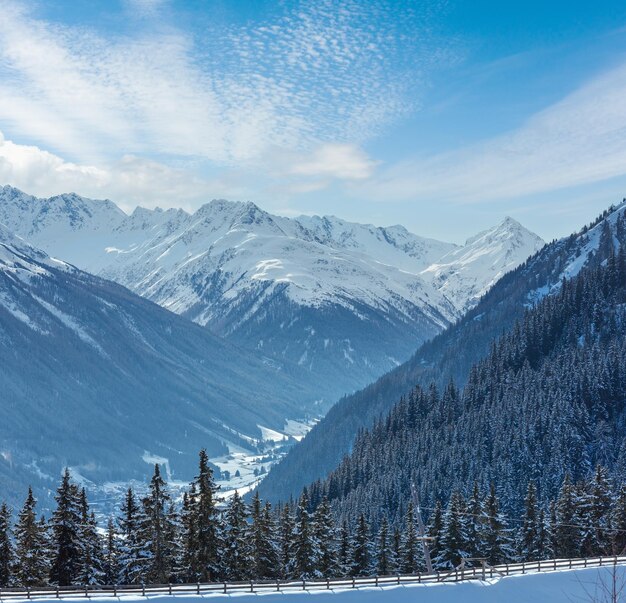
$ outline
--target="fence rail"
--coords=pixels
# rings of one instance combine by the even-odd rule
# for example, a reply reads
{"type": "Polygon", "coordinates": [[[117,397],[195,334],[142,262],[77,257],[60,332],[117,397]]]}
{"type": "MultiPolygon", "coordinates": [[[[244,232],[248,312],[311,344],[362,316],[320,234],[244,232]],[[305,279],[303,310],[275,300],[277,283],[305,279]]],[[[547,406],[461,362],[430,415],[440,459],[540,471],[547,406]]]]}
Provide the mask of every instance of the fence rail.
{"type": "Polygon", "coordinates": [[[150,597],[155,596],[197,595],[265,592],[272,591],[278,592],[302,590],[311,591],[406,585],[419,583],[428,584],[446,582],[458,582],[470,580],[484,580],[499,576],[505,576],[583,568],[626,565],[626,556],[567,559],[557,559],[506,564],[495,566],[484,565],[471,567],[461,566],[451,571],[408,575],[380,576],[331,579],[299,580],[272,580],[190,584],[81,586],[58,587],[54,586],[31,588],[0,588],[0,601],[8,601],[42,599],[74,599],[110,597],[122,597],[126,595],[150,597]]]}

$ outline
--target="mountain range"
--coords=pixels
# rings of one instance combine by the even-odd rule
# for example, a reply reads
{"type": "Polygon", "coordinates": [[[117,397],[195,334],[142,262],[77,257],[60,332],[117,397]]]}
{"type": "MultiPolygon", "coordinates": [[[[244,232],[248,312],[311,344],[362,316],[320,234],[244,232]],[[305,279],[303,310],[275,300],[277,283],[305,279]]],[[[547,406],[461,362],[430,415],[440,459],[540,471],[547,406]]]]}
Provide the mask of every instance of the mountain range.
{"type": "Polygon", "coordinates": [[[138,208],[129,216],[112,202],[87,199],[71,193],[41,200],[6,185],[0,189],[0,223],[38,248],[81,269],[119,283],[135,293],[193,321],[238,346],[264,355],[279,363],[294,365],[309,373],[303,385],[325,383],[318,393],[320,414],[342,395],[360,388],[408,359],[418,346],[458,320],[502,276],[544,245],[542,240],[509,217],[497,226],[470,239],[462,246],[420,237],[399,226],[384,228],[347,222],[334,217],[302,217],[294,219],[271,215],[254,204],[214,200],[191,214],[174,208],[166,211],[138,208]]]}

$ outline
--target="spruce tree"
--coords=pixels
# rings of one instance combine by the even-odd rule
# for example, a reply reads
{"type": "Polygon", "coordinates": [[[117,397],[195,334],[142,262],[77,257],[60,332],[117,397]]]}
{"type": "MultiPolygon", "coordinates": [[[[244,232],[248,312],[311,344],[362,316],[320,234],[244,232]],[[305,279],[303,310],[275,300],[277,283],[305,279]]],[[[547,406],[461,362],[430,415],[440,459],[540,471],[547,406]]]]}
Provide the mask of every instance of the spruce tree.
{"type": "Polygon", "coordinates": [[[376,560],[376,571],[378,575],[385,576],[393,574],[395,569],[395,565],[392,544],[392,539],[389,530],[389,525],[386,517],[383,517],[380,526],[377,539],[376,560]]]}
{"type": "Polygon", "coordinates": [[[143,546],[142,554],[145,558],[145,568],[143,578],[146,583],[159,584],[168,583],[172,578],[175,563],[174,548],[174,541],[176,532],[170,512],[171,499],[166,484],[161,475],[159,464],[155,464],[154,472],[150,482],[148,494],[142,501],[143,511],[143,516],[140,528],[140,535],[143,546]]]}
{"type": "Polygon", "coordinates": [[[445,512],[443,522],[443,528],[438,543],[438,553],[436,561],[438,567],[447,568],[453,568],[458,566],[463,558],[469,557],[469,545],[467,533],[467,528],[465,520],[465,503],[462,496],[459,492],[454,492],[451,497],[445,512]]]}
{"type": "Polygon", "coordinates": [[[249,543],[249,535],[246,506],[236,490],[228,504],[225,515],[223,540],[224,546],[222,558],[224,576],[229,580],[235,581],[249,579],[251,572],[251,553],[249,543]]]}
{"type": "Polygon", "coordinates": [[[5,502],[0,507],[0,587],[7,587],[13,584],[13,576],[14,550],[11,531],[11,511],[5,502]]]}
{"type": "Polygon", "coordinates": [[[120,572],[119,561],[119,544],[115,523],[112,516],[108,518],[103,555],[103,582],[108,585],[117,584],[120,572]]]}
{"type": "Polygon", "coordinates": [[[334,520],[328,499],[324,496],[315,510],[313,517],[313,537],[316,547],[314,552],[316,571],[322,577],[333,577],[337,575],[338,571],[337,545],[334,520]]]}
{"type": "Polygon", "coordinates": [[[535,483],[531,481],[528,485],[528,488],[525,500],[525,509],[523,521],[519,537],[519,554],[522,561],[534,561],[541,558],[541,550],[540,535],[542,528],[539,516],[539,512],[537,504],[537,496],[535,483]]]}
{"type": "Polygon", "coordinates": [[[253,497],[251,505],[251,524],[250,528],[252,565],[252,570],[251,574],[254,579],[262,579],[275,578],[277,574],[278,556],[278,552],[274,540],[274,526],[270,510],[267,506],[263,507],[257,491],[253,497]]]}
{"type": "Polygon", "coordinates": [[[217,507],[217,495],[219,488],[216,484],[206,451],[202,449],[199,455],[199,471],[192,485],[192,491],[194,495],[190,497],[189,503],[194,536],[193,546],[195,550],[192,561],[192,573],[201,581],[209,581],[216,578],[219,567],[218,549],[219,519],[219,513],[217,507]]]}
{"type": "Polygon", "coordinates": [[[579,556],[580,548],[580,528],[577,523],[578,511],[578,498],[575,493],[575,489],[572,483],[569,474],[566,474],[555,508],[556,513],[555,540],[556,547],[555,556],[562,558],[574,558],[579,556]]]}
{"type": "Polygon", "coordinates": [[[466,517],[467,529],[467,534],[469,546],[468,555],[473,558],[480,557],[484,548],[485,530],[485,518],[482,499],[478,484],[475,480],[473,487],[472,493],[467,503],[466,517]]]}
{"type": "Polygon", "coordinates": [[[79,542],[80,542],[81,552],[79,559],[79,566],[76,581],[78,584],[89,585],[102,584],[104,576],[104,563],[102,545],[97,529],[95,516],[90,512],[85,489],[83,488],[80,493],[79,499],[80,513],[79,542]]]}
{"type": "Polygon", "coordinates": [[[619,489],[611,513],[611,526],[613,530],[612,535],[612,555],[623,555],[626,550],[626,484],[622,484],[619,489]]]}
{"type": "Polygon", "coordinates": [[[281,577],[285,579],[295,578],[295,519],[293,513],[291,504],[287,503],[281,508],[279,516],[279,543],[278,541],[280,570],[281,577]]]}
{"type": "Polygon", "coordinates": [[[296,515],[295,550],[295,569],[296,577],[303,579],[314,577],[314,540],[310,514],[308,509],[309,501],[306,489],[301,496],[298,506],[296,515]]]}
{"type": "Polygon", "coordinates": [[[75,584],[79,578],[83,553],[81,526],[80,496],[78,488],[71,480],[69,469],[66,468],[55,498],[57,506],[51,518],[52,536],[52,565],[50,573],[50,579],[53,584],[64,586],[75,584]]]}
{"type": "Polygon", "coordinates": [[[419,542],[415,524],[414,508],[411,501],[408,506],[405,518],[403,535],[401,543],[399,566],[401,573],[406,574],[411,574],[416,573],[419,569],[419,542]]]}
{"type": "Polygon", "coordinates": [[[371,572],[371,544],[369,534],[369,527],[363,513],[361,513],[358,520],[357,525],[352,544],[352,559],[351,576],[368,576],[371,572]]]}
{"type": "Polygon", "coordinates": [[[338,563],[338,571],[341,578],[349,575],[351,571],[351,548],[350,533],[347,522],[345,519],[341,525],[339,536],[338,563]]]}
{"type": "Polygon", "coordinates": [[[23,587],[44,586],[47,582],[49,570],[45,554],[48,549],[48,544],[46,540],[46,533],[38,521],[36,514],[36,502],[31,488],[29,488],[27,498],[23,507],[19,514],[18,520],[15,530],[16,554],[15,577],[16,584],[23,587]]]}
{"type": "Polygon", "coordinates": [[[440,500],[437,500],[429,521],[427,532],[430,555],[433,561],[439,557],[440,551],[440,541],[442,537],[444,524],[443,515],[443,509],[440,500]]]}
{"type": "Polygon", "coordinates": [[[132,488],[127,489],[118,520],[119,534],[120,538],[118,560],[119,573],[117,580],[119,584],[138,584],[142,582],[145,568],[148,558],[147,547],[142,540],[142,533],[141,529],[145,522],[143,509],[138,502],[132,488]]]}
{"type": "Polygon", "coordinates": [[[509,530],[508,530],[504,516],[500,512],[499,507],[499,503],[496,492],[495,486],[492,482],[490,486],[490,491],[485,503],[485,522],[484,555],[490,564],[495,565],[507,562],[513,557],[513,548],[509,530]]]}

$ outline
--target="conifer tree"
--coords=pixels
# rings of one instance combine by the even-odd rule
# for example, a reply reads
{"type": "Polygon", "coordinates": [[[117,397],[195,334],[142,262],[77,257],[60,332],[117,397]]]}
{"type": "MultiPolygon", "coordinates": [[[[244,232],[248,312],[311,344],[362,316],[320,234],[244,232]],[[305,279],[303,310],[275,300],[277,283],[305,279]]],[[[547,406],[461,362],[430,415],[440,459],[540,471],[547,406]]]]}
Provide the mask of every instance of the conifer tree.
{"type": "Polygon", "coordinates": [[[328,499],[324,496],[317,507],[313,516],[313,537],[316,547],[314,553],[316,570],[319,575],[323,577],[333,577],[337,575],[338,571],[337,546],[335,528],[332,513],[328,499]]]}
{"type": "Polygon", "coordinates": [[[194,582],[198,581],[198,571],[196,567],[197,555],[196,556],[197,546],[196,528],[193,505],[193,501],[196,497],[195,484],[192,483],[188,492],[183,493],[182,507],[180,517],[181,531],[180,535],[181,543],[180,576],[182,581],[187,582],[194,582]]]}
{"type": "Polygon", "coordinates": [[[303,579],[314,577],[314,542],[310,514],[308,509],[309,501],[307,492],[305,488],[302,494],[298,505],[296,517],[295,548],[295,569],[296,577],[303,579]]]}
{"type": "Polygon", "coordinates": [[[358,520],[352,546],[352,561],[351,576],[368,576],[371,572],[371,544],[369,534],[369,527],[363,513],[361,513],[358,520]]]}
{"type": "Polygon", "coordinates": [[[394,557],[392,545],[392,539],[389,530],[389,525],[386,517],[383,517],[379,530],[377,541],[376,570],[378,575],[384,576],[392,574],[395,568],[394,557]]]}
{"type": "Polygon", "coordinates": [[[443,533],[443,509],[440,500],[437,500],[428,524],[427,535],[429,538],[429,549],[432,560],[436,560],[439,556],[440,552],[440,548],[439,544],[443,533]]]}
{"type": "Polygon", "coordinates": [[[36,502],[31,488],[29,488],[25,504],[20,512],[15,530],[16,553],[15,580],[17,585],[24,587],[44,586],[47,581],[49,570],[45,555],[48,548],[45,532],[37,519],[36,512],[36,502]]]}
{"type": "Polygon", "coordinates": [[[116,584],[119,577],[120,570],[119,563],[119,548],[118,537],[113,517],[109,517],[107,523],[106,536],[105,536],[103,556],[103,580],[104,584],[111,585],[116,584]]]}
{"type": "Polygon", "coordinates": [[[75,584],[79,578],[83,552],[81,536],[81,522],[80,497],[78,487],[71,481],[70,470],[66,468],[55,498],[57,506],[51,518],[52,536],[52,565],[50,573],[50,579],[53,584],[64,586],[75,584]]]}
{"type": "Polygon", "coordinates": [[[172,538],[175,533],[175,528],[170,511],[171,499],[166,484],[161,475],[159,464],[155,464],[154,472],[150,482],[148,494],[142,501],[143,511],[143,517],[140,526],[140,535],[141,541],[144,546],[142,553],[146,559],[142,577],[146,583],[159,584],[164,584],[171,581],[175,563],[172,538]]]}
{"type": "Polygon", "coordinates": [[[409,502],[405,518],[403,534],[401,544],[399,566],[401,573],[406,574],[411,574],[416,573],[419,569],[419,555],[418,551],[419,543],[416,530],[413,503],[409,502]]]}
{"type": "Polygon", "coordinates": [[[536,487],[533,481],[528,483],[528,488],[525,500],[525,509],[524,516],[519,538],[519,554],[521,559],[525,561],[534,561],[540,559],[542,554],[541,550],[540,535],[542,528],[539,516],[536,494],[536,487]]]}
{"type": "Polygon", "coordinates": [[[459,565],[463,558],[469,557],[469,547],[465,517],[465,503],[462,496],[459,492],[454,492],[451,497],[445,512],[443,522],[443,528],[438,543],[438,555],[436,559],[437,566],[445,568],[453,568],[459,565]]]}
{"type": "Polygon", "coordinates": [[[556,518],[555,540],[556,548],[555,553],[557,557],[566,558],[574,558],[578,556],[580,551],[580,529],[577,523],[578,508],[577,508],[578,502],[570,476],[566,474],[555,508],[556,513],[555,520],[556,518]]]}
{"type": "Polygon", "coordinates": [[[0,507],[0,587],[7,587],[11,585],[13,581],[14,550],[11,531],[11,511],[5,502],[0,507]]]}
{"type": "Polygon", "coordinates": [[[220,487],[216,485],[206,450],[202,449],[199,455],[199,471],[192,485],[193,496],[188,501],[190,507],[191,519],[193,527],[195,556],[193,556],[192,573],[201,581],[209,581],[217,576],[219,565],[218,551],[219,517],[217,506],[217,494],[220,487]]]}
{"type": "Polygon", "coordinates": [[[475,480],[473,487],[472,493],[467,503],[466,518],[469,548],[468,553],[470,557],[480,557],[484,548],[485,532],[485,518],[482,499],[478,484],[475,480]]]}
{"type": "Polygon", "coordinates": [[[500,512],[499,507],[499,503],[496,492],[495,486],[492,482],[490,486],[490,491],[485,503],[485,522],[484,555],[490,564],[495,565],[507,562],[512,558],[513,552],[513,547],[509,531],[507,527],[505,518],[500,512]]]}
{"type": "Polygon", "coordinates": [[[248,537],[247,513],[245,504],[236,490],[226,508],[223,540],[224,544],[223,555],[223,571],[226,578],[233,581],[249,579],[251,572],[251,554],[248,537]]]}
{"type": "Polygon", "coordinates": [[[97,526],[95,516],[90,512],[85,489],[82,488],[79,497],[80,515],[79,538],[81,550],[79,561],[79,566],[76,581],[77,584],[89,585],[101,584],[104,577],[104,564],[102,546],[97,530],[97,526]]]}
{"type": "Polygon", "coordinates": [[[119,533],[120,539],[118,560],[119,572],[117,581],[121,584],[137,584],[143,582],[143,576],[148,557],[147,548],[142,539],[142,527],[145,523],[143,509],[139,504],[131,487],[127,489],[121,509],[121,514],[118,520],[119,533]]]}
{"type": "Polygon", "coordinates": [[[251,524],[250,528],[252,564],[252,577],[256,579],[264,579],[276,577],[277,572],[278,556],[276,547],[273,538],[274,534],[273,530],[274,528],[270,510],[267,506],[263,507],[257,491],[253,497],[251,505],[251,524]]]}
{"type": "Polygon", "coordinates": [[[280,573],[282,578],[287,579],[295,577],[295,519],[293,513],[291,504],[287,503],[281,508],[279,516],[279,541],[278,543],[279,553],[280,573]]]}
{"type": "Polygon", "coordinates": [[[351,549],[350,534],[346,520],[344,520],[341,525],[339,536],[338,563],[339,567],[339,575],[342,577],[348,576],[351,571],[351,549]]]}

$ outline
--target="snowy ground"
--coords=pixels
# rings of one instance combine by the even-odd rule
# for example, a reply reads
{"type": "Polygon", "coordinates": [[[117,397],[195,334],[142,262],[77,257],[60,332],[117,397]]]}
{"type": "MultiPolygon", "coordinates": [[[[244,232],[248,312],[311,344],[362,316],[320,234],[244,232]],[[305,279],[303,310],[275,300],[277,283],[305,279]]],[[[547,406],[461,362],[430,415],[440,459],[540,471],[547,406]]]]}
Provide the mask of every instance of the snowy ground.
{"type": "MultiPolygon", "coordinates": [[[[125,602],[152,599],[157,603],[179,603],[183,600],[188,603],[198,599],[236,599],[242,603],[262,597],[264,602],[301,603],[313,595],[316,602],[355,603],[406,603],[418,601],[422,603],[549,603],[603,602],[612,600],[603,592],[603,586],[611,586],[613,568],[604,567],[513,576],[485,581],[424,585],[410,585],[395,587],[321,591],[304,591],[258,594],[237,593],[228,595],[211,594],[200,597],[193,595],[138,597],[101,598],[91,597],[91,600],[104,601],[119,600],[125,602]]],[[[618,588],[626,585],[626,567],[617,567],[616,574],[618,588]]],[[[5,601],[18,601],[12,598],[5,601]]],[[[36,599],[43,602],[49,599],[36,599]]],[[[50,603],[57,600],[50,598],[50,603]]]]}

